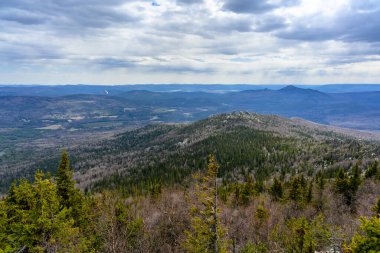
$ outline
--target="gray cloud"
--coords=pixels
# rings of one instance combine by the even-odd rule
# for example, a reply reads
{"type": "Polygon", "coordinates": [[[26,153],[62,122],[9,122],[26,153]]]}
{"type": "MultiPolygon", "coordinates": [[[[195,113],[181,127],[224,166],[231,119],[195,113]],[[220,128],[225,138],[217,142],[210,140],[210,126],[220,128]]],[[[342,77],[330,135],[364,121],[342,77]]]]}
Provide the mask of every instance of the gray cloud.
{"type": "Polygon", "coordinates": [[[64,1],[44,0],[27,1],[17,0],[12,1],[0,1],[0,22],[5,21],[10,21],[24,25],[33,25],[46,24],[45,29],[50,27],[51,30],[59,30],[64,27],[68,31],[75,31],[80,29],[95,28],[103,28],[108,26],[122,24],[132,22],[136,22],[138,18],[117,8],[126,1],[118,0],[105,1],[91,0],[80,0],[76,1],[68,0],[64,1]]]}
{"type": "Polygon", "coordinates": [[[137,61],[125,60],[126,59],[108,58],[103,58],[99,59],[96,59],[94,62],[95,64],[100,66],[102,68],[107,69],[126,68],[134,68],[138,66],[137,61]]]}
{"type": "Polygon", "coordinates": [[[194,67],[186,65],[179,65],[175,66],[169,65],[151,65],[146,67],[148,71],[160,73],[172,73],[176,74],[180,73],[184,74],[188,73],[199,74],[208,74],[217,72],[218,71],[214,68],[208,67],[194,67]]]}
{"type": "Polygon", "coordinates": [[[224,9],[227,10],[237,13],[262,13],[267,12],[275,8],[276,6],[267,2],[268,1],[262,0],[226,0],[223,6],[224,9]]]}
{"type": "Polygon", "coordinates": [[[304,17],[298,20],[291,25],[284,29],[274,34],[281,38],[287,39],[311,41],[338,40],[348,42],[358,42],[362,41],[367,42],[380,42],[380,33],[378,32],[380,25],[380,2],[369,1],[367,0],[360,1],[360,5],[357,1],[352,0],[351,9],[337,13],[334,17],[325,18],[318,15],[304,17]]]}
{"type": "Polygon", "coordinates": [[[255,28],[253,29],[257,32],[271,32],[277,30],[286,28],[287,26],[285,19],[282,17],[273,15],[269,15],[261,18],[255,23],[255,28]]]}
{"type": "Polygon", "coordinates": [[[204,2],[204,0],[176,0],[176,3],[180,5],[196,4],[200,4],[204,2]]]}
{"type": "Polygon", "coordinates": [[[20,63],[30,64],[37,60],[55,60],[64,58],[64,54],[62,54],[58,48],[52,46],[48,47],[43,44],[14,42],[12,43],[0,41],[0,59],[8,63],[15,62],[19,64],[20,63]]]}
{"type": "Polygon", "coordinates": [[[281,76],[299,76],[304,75],[307,70],[306,68],[285,68],[275,71],[275,73],[280,75],[281,76]]]}
{"type": "MultiPolygon", "coordinates": [[[[333,10],[329,10],[315,0],[284,0],[157,0],[158,6],[152,6],[152,0],[5,0],[0,2],[0,65],[9,70],[14,69],[15,76],[23,73],[21,68],[40,73],[40,80],[54,71],[58,76],[77,75],[71,71],[96,76],[105,79],[104,74],[113,79],[125,80],[123,73],[128,73],[128,78],[138,76],[138,82],[154,82],[153,78],[172,81],[171,77],[181,73],[200,81],[209,80],[259,82],[282,81],[281,77],[287,78],[309,76],[329,78],[338,76],[345,71],[362,76],[377,76],[378,68],[374,67],[367,71],[363,64],[370,64],[377,66],[380,53],[380,2],[376,0],[346,0],[333,10]],[[309,6],[316,6],[318,12],[308,8],[309,2],[314,2],[309,6]],[[308,68],[304,69],[304,62],[308,63],[308,68]],[[333,72],[340,67],[342,72],[333,72]],[[251,76],[258,79],[245,79],[251,76]],[[203,79],[196,79],[199,74],[203,79]]],[[[2,71],[1,79],[6,71],[2,71]]]]}
{"type": "Polygon", "coordinates": [[[299,4],[299,0],[281,0],[277,1],[263,0],[225,0],[223,5],[223,9],[227,11],[231,11],[236,13],[259,14],[271,11],[277,8],[293,6],[299,4]]]}
{"type": "Polygon", "coordinates": [[[172,73],[176,74],[181,73],[187,73],[202,74],[213,73],[217,71],[216,69],[208,66],[194,66],[183,64],[162,64],[168,61],[161,59],[151,58],[155,61],[147,63],[141,60],[130,60],[115,58],[100,58],[102,59],[97,59],[89,63],[94,65],[94,63],[103,69],[118,69],[135,70],[137,69],[141,71],[142,69],[147,72],[160,73],[172,73]]]}

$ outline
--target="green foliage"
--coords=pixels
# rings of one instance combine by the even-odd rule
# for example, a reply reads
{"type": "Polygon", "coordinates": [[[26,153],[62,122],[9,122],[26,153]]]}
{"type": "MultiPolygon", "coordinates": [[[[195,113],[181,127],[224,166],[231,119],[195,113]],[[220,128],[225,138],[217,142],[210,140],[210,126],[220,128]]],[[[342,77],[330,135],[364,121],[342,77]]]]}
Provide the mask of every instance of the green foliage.
{"type": "Polygon", "coordinates": [[[91,198],[86,198],[79,190],[74,188],[73,174],[69,167],[68,155],[64,151],[56,179],[46,176],[41,172],[36,173],[34,181],[30,183],[26,180],[20,180],[18,184],[13,183],[4,201],[0,201],[0,217],[1,219],[0,240],[5,242],[1,249],[5,252],[10,252],[22,249],[31,252],[87,252],[95,250],[99,245],[96,230],[93,229],[93,223],[95,215],[93,211],[93,202],[91,198]]]}
{"type": "Polygon", "coordinates": [[[266,221],[267,221],[268,217],[269,217],[269,213],[267,209],[262,205],[264,204],[259,204],[257,208],[255,213],[255,217],[259,224],[260,225],[266,221]]]}
{"type": "Polygon", "coordinates": [[[373,210],[379,217],[380,215],[380,196],[379,196],[376,204],[373,208],[373,210]]]}
{"type": "Polygon", "coordinates": [[[307,203],[310,203],[312,201],[313,195],[313,181],[310,181],[309,184],[307,191],[306,200],[307,203]]]}
{"type": "Polygon", "coordinates": [[[236,206],[243,205],[247,205],[249,202],[252,196],[256,194],[255,185],[251,177],[250,176],[247,182],[239,183],[241,182],[238,182],[233,184],[232,190],[234,194],[234,201],[236,206]]]}
{"type": "Polygon", "coordinates": [[[286,252],[293,253],[306,253],[304,252],[313,253],[317,250],[319,251],[330,244],[328,239],[331,237],[330,229],[326,224],[322,215],[318,215],[317,217],[310,222],[304,217],[298,218],[291,218],[286,224],[286,231],[274,231],[275,233],[273,239],[280,243],[284,248],[286,252]]]}
{"type": "Polygon", "coordinates": [[[365,171],[365,177],[368,178],[377,177],[375,178],[380,178],[380,168],[379,163],[377,160],[373,162],[368,166],[366,173],[365,171]]]}
{"type": "Polygon", "coordinates": [[[199,201],[199,205],[194,205],[191,210],[191,230],[185,231],[186,239],[184,243],[184,247],[187,252],[196,253],[202,252],[206,253],[210,252],[219,253],[227,252],[228,242],[225,237],[227,230],[221,225],[219,216],[220,212],[219,208],[217,206],[217,181],[218,165],[216,161],[216,157],[214,155],[210,155],[208,161],[208,171],[206,176],[202,178],[201,183],[196,186],[196,195],[199,201]]]}
{"type": "Polygon", "coordinates": [[[267,246],[264,244],[257,244],[249,243],[243,247],[240,251],[240,253],[264,253],[268,252],[267,246]]]}
{"type": "Polygon", "coordinates": [[[303,174],[301,174],[301,175],[293,177],[290,182],[288,196],[288,198],[296,203],[298,207],[303,207],[305,203],[309,203],[312,197],[312,184],[310,183],[308,188],[308,183],[303,174]]]}
{"type": "Polygon", "coordinates": [[[57,171],[56,178],[57,189],[62,205],[67,208],[67,207],[71,206],[73,201],[72,197],[75,191],[74,185],[75,183],[73,180],[73,172],[70,168],[70,162],[69,160],[67,151],[64,151],[62,154],[60,163],[57,171]]]}
{"type": "Polygon", "coordinates": [[[3,214],[4,216],[4,208],[7,215],[5,240],[9,243],[3,248],[4,252],[18,250],[24,247],[29,252],[82,252],[86,251],[86,239],[82,236],[79,228],[74,225],[74,219],[70,217],[70,210],[65,208],[61,209],[56,185],[51,178],[46,178],[43,174],[38,172],[35,177],[35,181],[32,184],[24,180],[17,186],[14,185],[2,204],[3,214]]]}
{"type": "MultiPolygon", "coordinates": [[[[195,172],[199,170],[206,171],[207,167],[204,157],[218,149],[218,160],[221,166],[219,176],[228,181],[240,169],[248,170],[243,173],[253,175],[255,180],[255,191],[260,192],[264,191],[263,182],[281,168],[291,168],[297,154],[302,152],[293,138],[279,137],[272,133],[240,126],[207,137],[191,145],[187,145],[183,148],[178,147],[178,142],[183,142],[183,136],[192,136],[205,122],[197,122],[196,125],[191,125],[184,128],[176,129],[172,126],[160,126],[150,127],[143,132],[128,132],[118,139],[101,149],[92,151],[101,157],[118,152],[127,152],[138,149],[147,149],[153,145],[163,152],[151,152],[143,159],[137,159],[137,164],[128,170],[128,176],[116,173],[111,177],[100,180],[94,184],[94,190],[109,189],[117,189],[128,195],[140,194],[145,195],[150,193],[150,185],[155,182],[161,182],[163,186],[179,183],[181,184],[195,172]],[[158,142],[162,142],[161,138],[176,131],[179,139],[165,141],[158,146],[158,142]]],[[[115,164],[120,163],[119,159],[115,160],[115,164]]],[[[246,182],[249,180],[244,176],[246,182]]]]}
{"type": "Polygon", "coordinates": [[[317,210],[322,211],[324,208],[325,203],[324,196],[324,192],[326,180],[324,175],[322,171],[318,171],[315,177],[316,187],[316,193],[315,197],[314,204],[317,210]]]}
{"type": "Polygon", "coordinates": [[[360,231],[353,238],[349,248],[353,253],[376,253],[380,252],[380,217],[375,216],[369,219],[367,218],[361,218],[361,222],[360,231]]]}
{"type": "Polygon", "coordinates": [[[281,200],[283,197],[283,186],[281,182],[281,181],[278,180],[277,177],[275,177],[273,183],[270,188],[269,191],[269,192],[274,200],[277,201],[281,200]]]}
{"type": "Polygon", "coordinates": [[[342,168],[339,170],[337,176],[335,180],[335,191],[343,196],[345,203],[352,208],[352,211],[356,210],[355,209],[355,202],[356,194],[358,190],[361,183],[360,171],[359,168],[358,164],[357,164],[353,166],[352,171],[352,175],[350,176],[347,175],[342,168]]]}
{"type": "Polygon", "coordinates": [[[8,225],[7,208],[6,204],[4,201],[0,200],[0,246],[0,251],[1,253],[6,252],[10,252],[14,251],[14,249],[10,244],[7,238],[8,230],[8,225]]]}

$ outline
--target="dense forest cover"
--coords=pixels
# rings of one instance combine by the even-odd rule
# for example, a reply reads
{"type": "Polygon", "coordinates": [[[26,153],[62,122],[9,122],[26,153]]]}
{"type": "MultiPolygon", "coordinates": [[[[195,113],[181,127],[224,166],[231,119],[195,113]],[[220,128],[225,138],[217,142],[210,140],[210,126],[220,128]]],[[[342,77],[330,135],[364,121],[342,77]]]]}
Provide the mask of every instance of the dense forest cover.
{"type": "Polygon", "coordinates": [[[189,187],[176,187],[160,188],[145,195],[137,195],[125,197],[118,191],[105,190],[89,195],[84,194],[74,186],[73,172],[70,168],[67,152],[64,152],[55,177],[37,172],[33,181],[21,180],[11,186],[7,195],[0,202],[0,252],[311,252],[335,249],[339,252],[380,252],[380,167],[377,160],[364,167],[359,162],[347,170],[339,169],[333,179],[327,179],[325,174],[321,171],[314,175],[299,173],[288,178],[278,177],[269,180],[257,181],[250,177],[243,181],[231,183],[220,182],[218,175],[221,171],[214,155],[209,156],[207,171],[195,173],[189,187]]]}
{"type": "Polygon", "coordinates": [[[315,127],[297,125],[294,121],[272,116],[266,116],[255,114],[235,113],[216,116],[190,124],[180,125],[154,125],[121,134],[110,140],[101,141],[91,146],[70,148],[71,166],[67,151],[62,153],[58,168],[56,159],[40,160],[38,172],[28,171],[35,176],[14,181],[0,201],[0,252],[244,252],[352,252],[380,252],[380,182],[379,143],[365,141],[315,127]]]}

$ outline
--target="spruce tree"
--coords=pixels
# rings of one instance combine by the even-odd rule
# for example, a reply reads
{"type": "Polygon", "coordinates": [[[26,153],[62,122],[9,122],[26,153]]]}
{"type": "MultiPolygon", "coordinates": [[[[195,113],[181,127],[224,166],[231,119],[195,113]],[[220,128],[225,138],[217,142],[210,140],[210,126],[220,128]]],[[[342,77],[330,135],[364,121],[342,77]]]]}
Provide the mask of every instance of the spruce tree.
{"type": "Polygon", "coordinates": [[[87,229],[89,221],[89,216],[90,211],[86,202],[87,200],[80,190],[75,188],[75,182],[73,178],[73,171],[70,167],[70,163],[67,151],[64,151],[62,154],[60,163],[58,168],[57,173],[55,178],[57,187],[57,191],[59,198],[61,209],[65,208],[69,210],[71,215],[75,221],[75,224],[83,229],[87,229]]]}
{"type": "Polygon", "coordinates": [[[196,195],[199,201],[199,204],[192,207],[191,214],[192,217],[191,222],[191,230],[185,231],[186,237],[184,247],[187,252],[192,252],[196,253],[200,252],[221,253],[227,252],[228,242],[225,238],[226,230],[220,223],[220,217],[219,219],[220,210],[218,207],[217,184],[217,180],[218,166],[215,155],[210,155],[208,159],[208,168],[207,175],[201,179],[201,183],[196,186],[196,195]]]}
{"type": "Polygon", "coordinates": [[[302,197],[303,192],[302,185],[303,184],[302,179],[301,177],[295,177],[291,180],[290,185],[289,196],[288,196],[290,200],[292,200],[296,202],[302,202],[302,197]]]}
{"type": "Polygon", "coordinates": [[[6,197],[4,202],[0,204],[0,216],[6,214],[7,224],[7,228],[5,236],[5,241],[8,245],[0,244],[0,252],[88,252],[88,242],[81,232],[79,228],[74,224],[74,220],[70,214],[68,209],[60,207],[59,197],[56,185],[50,177],[45,177],[43,173],[37,172],[33,184],[23,179],[18,185],[14,185],[11,189],[11,194],[6,197]]]}
{"type": "Polygon", "coordinates": [[[275,177],[272,185],[269,190],[269,192],[274,200],[277,201],[279,201],[283,196],[283,187],[281,182],[275,177]]]}
{"type": "Polygon", "coordinates": [[[67,151],[63,151],[62,155],[61,156],[61,160],[57,171],[56,178],[57,187],[59,198],[60,196],[60,201],[63,207],[69,208],[73,204],[72,201],[73,195],[75,194],[75,190],[74,186],[75,182],[73,180],[73,172],[70,168],[70,162],[69,160],[67,151]]]}
{"type": "Polygon", "coordinates": [[[380,252],[380,216],[374,216],[369,219],[363,216],[361,219],[360,233],[358,233],[354,236],[350,245],[346,251],[356,253],[363,253],[367,252],[372,253],[376,253],[380,252]]]}
{"type": "Polygon", "coordinates": [[[342,168],[339,171],[335,180],[335,191],[343,196],[346,205],[350,207],[352,212],[355,212],[355,206],[356,194],[358,190],[361,183],[361,179],[359,165],[357,164],[353,166],[352,170],[352,174],[350,177],[344,172],[342,168]]]}

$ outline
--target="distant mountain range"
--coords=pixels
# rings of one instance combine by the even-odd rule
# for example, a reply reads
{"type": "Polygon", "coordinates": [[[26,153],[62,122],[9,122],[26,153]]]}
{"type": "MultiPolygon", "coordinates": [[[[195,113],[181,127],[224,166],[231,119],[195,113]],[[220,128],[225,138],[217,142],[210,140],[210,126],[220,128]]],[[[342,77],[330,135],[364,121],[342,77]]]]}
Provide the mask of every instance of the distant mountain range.
{"type": "MultiPolygon", "coordinates": [[[[290,118],[295,117],[306,119],[317,123],[362,130],[380,130],[380,91],[355,92],[343,93],[328,93],[309,88],[301,88],[294,86],[286,86],[278,90],[264,89],[255,90],[233,91],[219,93],[195,91],[158,92],[145,90],[124,91],[120,90],[115,94],[112,89],[101,95],[89,94],[63,95],[72,92],[90,92],[101,91],[102,87],[91,86],[67,87],[51,87],[50,93],[56,95],[61,91],[61,96],[22,95],[25,88],[13,87],[18,95],[0,95],[0,128],[12,128],[40,130],[68,130],[72,131],[96,129],[110,129],[135,125],[145,125],[150,123],[171,122],[187,122],[201,119],[213,114],[237,111],[246,111],[267,114],[275,114],[290,118]]],[[[30,89],[39,89],[39,87],[30,87],[30,89]]]]}
{"type": "MultiPolygon", "coordinates": [[[[208,92],[217,93],[234,92],[248,90],[264,90],[262,89],[278,90],[288,86],[283,84],[261,85],[238,84],[232,85],[204,84],[165,84],[121,85],[85,85],[81,84],[75,85],[0,85],[0,96],[12,95],[15,96],[59,96],[79,94],[108,95],[117,95],[124,92],[136,90],[145,90],[155,92],[174,92],[178,91],[189,92],[208,92]]],[[[360,92],[365,92],[380,91],[380,84],[328,84],[324,85],[293,85],[299,88],[318,90],[322,92],[335,93],[360,92]]]]}

